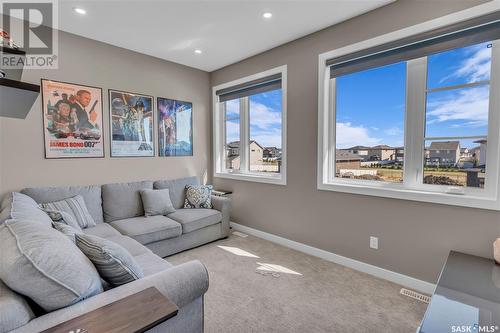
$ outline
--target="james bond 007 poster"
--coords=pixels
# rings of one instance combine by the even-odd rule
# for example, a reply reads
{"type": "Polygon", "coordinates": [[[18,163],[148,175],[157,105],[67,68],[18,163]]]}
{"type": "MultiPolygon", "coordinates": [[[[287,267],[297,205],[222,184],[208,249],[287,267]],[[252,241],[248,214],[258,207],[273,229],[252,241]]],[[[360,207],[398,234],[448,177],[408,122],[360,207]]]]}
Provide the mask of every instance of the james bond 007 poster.
{"type": "Polygon", "coordinates": [[[102,118],[102,92],[100,88],[69,83],[46,80],[42,80],[42,103],[45,149],[45,157],[50,159],[57,158],[104,157],[104,152],[102,118]]]}

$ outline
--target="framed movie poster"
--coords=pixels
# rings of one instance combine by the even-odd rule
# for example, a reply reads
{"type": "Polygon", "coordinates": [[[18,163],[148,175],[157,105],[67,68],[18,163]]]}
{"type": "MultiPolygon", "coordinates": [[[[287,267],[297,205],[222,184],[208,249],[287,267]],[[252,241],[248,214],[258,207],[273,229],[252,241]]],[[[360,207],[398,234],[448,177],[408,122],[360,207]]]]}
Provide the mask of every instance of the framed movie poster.
{"type": "Polygon", "coordinates": [[[111,141],[111,157],[133,157],[154,156],[155,153],[153,141],[153,97],[145,95],[113,90],[109,90],[111,141]]]}
{"type": "Polygon", "coordinates": [[[192,109],[192,103],[159,97],[157,99],[158,126],[159,156],[193,156],[192,109]]]}
{"type": "Polygon", "coordinates": [[[97,158],[104,157],[102,99],[102,92],[101,88],[42,79],[42,105],[44,132],[45,158],[49,159],[58,158],[97,158]]]}

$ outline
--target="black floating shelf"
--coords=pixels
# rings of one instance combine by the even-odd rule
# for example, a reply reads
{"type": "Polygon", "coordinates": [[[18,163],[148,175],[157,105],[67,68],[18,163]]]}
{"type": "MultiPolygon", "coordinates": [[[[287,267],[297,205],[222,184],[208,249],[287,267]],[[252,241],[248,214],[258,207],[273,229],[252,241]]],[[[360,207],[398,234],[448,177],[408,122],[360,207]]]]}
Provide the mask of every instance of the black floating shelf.
{"type": "Polygon", "coordinates": [[[2,78],[0,81],[0,117],[25,119],[39,95],[40,91],[40,86],[38,85],[2,78]]]}
{"type": "Polygon", "coordinates": [[[0,86],[4,86],[12,88],[26,90],[34,92],[40,92],[40,87],[39,85],[23,82],[9,79],[5,78],[0,78],[0,86]]]}
{"type": "Polygon", "coordinates": [[[0,52],[14,54],[21,55],[25,55],[25,52],[23,50],[19,49],[12,48],[7,46],[0,46],[0,52]]]}

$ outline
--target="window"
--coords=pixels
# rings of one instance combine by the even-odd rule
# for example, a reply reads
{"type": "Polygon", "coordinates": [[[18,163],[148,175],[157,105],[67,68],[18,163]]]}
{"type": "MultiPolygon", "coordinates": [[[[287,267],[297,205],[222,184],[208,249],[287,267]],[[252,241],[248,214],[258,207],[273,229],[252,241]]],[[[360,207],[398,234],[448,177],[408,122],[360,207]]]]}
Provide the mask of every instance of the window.
{"type": "Polygon", "coordinates": [[[213,88],[214,108],[214,177],[237,179],[286,185],[286,139],[285,135],[286,107],[286,65],[271,70],[238,80],[217,86],[213,88]]]}
{"type": "Polygon", "coordinates": [[[486,159],[479,161],[481,142],[483,142],[483,154],[487,142],[489,101],[492,49],[493,45],[490,41],[427,56],[427,74],[424,149],[425,153],[423,179],[424,184],[484,188],[485,183],[486,159]],[[463,153],[463,149],[478,151],[473,157],[463,153]]]}
{"type": "Polygon", "coordinates": [[[342,76],[336,79],[336,170],[335,177],[357,179],[394,182],[399,183],[403,181],[403,165],[404,161],[401,153],[398,157],[396,152],[404,150],[404,126],[405,106],[406,66],[403,62],[377,68],[358,72],[342,76]]]}
{"type": "Polygon", "coordinates": [[[225,127],[224,131],[225,137],[224,143],[226,155],[226,169],[231,170],[240,170],[240,151],[239,147],[240,135],[240,99],[234,99],[225,102],[223,106],[224,113],[225,119],[225,127]]]}
{"type": "Polygon", "coordinates": [[[320,80],[318,182],[318,189],[330,190],[500,210],[498,166],[500,109],[498,98],[500,67],[500,23],[494,13],[486,16],[463,21],[459,23],[399,39],[384,35],[385,43],[368,41],[320,55],[320,80]]]}

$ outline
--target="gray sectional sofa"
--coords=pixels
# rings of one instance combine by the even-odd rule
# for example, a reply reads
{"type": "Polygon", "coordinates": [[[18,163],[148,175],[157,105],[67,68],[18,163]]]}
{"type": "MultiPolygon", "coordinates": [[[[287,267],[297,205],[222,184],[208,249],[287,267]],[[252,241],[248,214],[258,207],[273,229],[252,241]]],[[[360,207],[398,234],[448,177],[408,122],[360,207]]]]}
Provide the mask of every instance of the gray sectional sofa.
{"type": "MultiPolygon", "coordinates": [[[[199,184],[196,176],[174,180],[146,181],[103,185],[30,188],[23,189],[22,193],[32,198],[39,204],[65,199],[79,194],[83,197],[89,211],[98,225],[83,230],[83,232],[111,240],[127,249],[141,267],[145,277],[135,281],[110,289],[72,305],[52,312],[35,315],[35,311],[28,300],[9,289],[7,285],[0,281],[0,332],[38,332],[150,287],[156,287],[180,308],[177,316],[152,329],[147,332],[203,332],[203,296],[208,288],[208,274],[202,263],[195,261],[173,266],[162,258],[218,239],[227,237],[229,232],[229,218],[231,202],[228,198],[212,196],[213,209],[183,209],[185,186],[199,184]],[[164,189],[169,188],[171,200],[177,211],[166,216],[155,216],[145,217],[139,190],[144,189],[164,189]]],[[[0,215],[0,225],[7,219],[16,218],[10,215],[11,207],[4,201],[0,215]]]]}

